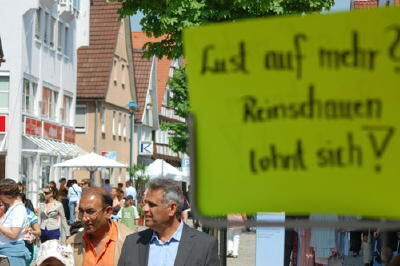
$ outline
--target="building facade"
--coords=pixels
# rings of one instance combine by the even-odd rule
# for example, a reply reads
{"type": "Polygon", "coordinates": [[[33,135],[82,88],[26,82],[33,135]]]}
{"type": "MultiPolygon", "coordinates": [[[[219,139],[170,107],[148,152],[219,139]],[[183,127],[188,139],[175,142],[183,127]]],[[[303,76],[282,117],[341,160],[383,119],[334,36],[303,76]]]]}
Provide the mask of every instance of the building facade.
{"type": "Polygon", "coordinates": [[[135,163],[139,163],[149,165],[153,160],[154,135],[156,130],[159,128],[157,96],[157,65],[155,56],[153,56],[149,59],[143,57],[144,51],[140,49],[133,49],[133,56],[136,96],[138,106],[137,111],[135,114],[135,142],[137,149],[137,159],[135,163]]]}
{"type": "MultiPolygon", "coordinates": [[[[104,0],[93,0],[90,9],[90,46],[78,49],[78,86],[76,112],[76,136],[77,144],[84,150],[88,152],[92,151],[125,164],[129,166],[130,132],[129,110],[127,106],[130,101],[136,101],[135,96],[130,29],[129,19],[120,20],[117,12],[120,7],[119,3],[112,2],[108,3],[104,0]]],[[[97,178],[109,179],[113,185],[119,182],[124,182],[128,176],[126,169],[103,169],[97,172],[97,178]]],[[[76,171],[75,177],[79,179],[89,177],[89,171],[76,171]]]]}
{"type": "Polygon", "coordinates": [[[14,0],[7,2],[7,8],[0,9],[0,16],[5,23],[0,23],[0,31],[4,53],[7,57],[7,61],[0,66],[0,137],[1,141],[0,176],[14,179],[26,183],[27,189],[27,197],[36,202],[38,191],[51,180],[57,181],[61,177],[67,177],[71,174],[67,171],[54,170],[51,166],[55,163],[77,156],[81,151],[75,144],[74,116],[75,112],[77,56],[76,52],[77,48],[88,43],[89,0],[74,1],[70,0],[14,0]]]}

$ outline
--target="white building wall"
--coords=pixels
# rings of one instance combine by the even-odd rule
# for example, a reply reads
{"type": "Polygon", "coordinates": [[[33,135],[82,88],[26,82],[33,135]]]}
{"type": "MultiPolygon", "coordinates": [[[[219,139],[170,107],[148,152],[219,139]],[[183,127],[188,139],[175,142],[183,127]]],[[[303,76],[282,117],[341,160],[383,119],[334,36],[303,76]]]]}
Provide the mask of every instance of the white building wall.
{"type": "MultiPolygon", "coordinates": [[[[0,66],[0,75],[9,75],[9,110],[0,110],[0,114],[8,114],[7,134],[6,177],[20,181],[20,168],[22,155],[23,117],[22,109],[23,81],[24,77],[29,77],[38,83],[35,101],[36,112],[32,116],[37,119],[41,119],[39,102],[42,98],[43,84],[59,92],[56,110],[57,119],[49,122],[70,126],[74,126],[77,73],[77,54],[78,44],[86,46],[89,42],[89,0],[80,0],[80,5],[83,10],[82,14],[75,13],[75,16],[66,16],[60,17],[60,6],[57,1],[47,0],[3,0],[2,4],[5,8],[0,8],[0,17],[2,21],[8,23],[0,23],[0,33],[4,54],[7,61],[0,66]],[[57,50],[58,31],[54,32],[56,42],[53,48],[43,42],[44,24],[44,10],[56,19],[56,30],[58,26],[58,21],[62,21],[63,25],[68,25],[69,37],[67,43],[69,50],[68,56],[57,50]],[[70,119],[69,124],[61,124],[60,108],[63,104],[64,94],[73,97],[69,115],[70,119]],[[42,9],[41,37],[39,41],[35,36],[36,12],[39,5],[42,9]]],[[[29,163],[32,167],[32,176],[28,177],[31,181],[27,188],[32,190],[31,194],[36,196],[39,184],[38,180],[40,175],[40,154],[24,154],[30,158],[29,163]]],[[[63,46],[65,36],[63,33],[63,46]]]]}

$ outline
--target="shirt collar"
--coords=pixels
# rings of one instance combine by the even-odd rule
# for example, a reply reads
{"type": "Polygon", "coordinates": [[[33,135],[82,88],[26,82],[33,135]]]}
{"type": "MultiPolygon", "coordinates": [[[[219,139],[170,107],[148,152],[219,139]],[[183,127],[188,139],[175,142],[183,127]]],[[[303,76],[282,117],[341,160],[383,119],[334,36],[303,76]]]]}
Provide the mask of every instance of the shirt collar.
{"type": "MultiPolygon", "coordinates": [[[[179,242],[181,238],[183,227],[183,222],[181,221],[176,231],[175,232],[168,241],[163,244],[165,244],[169,243],[173,241],[179,242]]],[[[153,232],[150,243],[154,243],[156,241],[160,243],[162,243],[162,242],[158,237],[157,233],[153,231],[153,232]]]]}
{"type": "MultiPolygon", "coordinates": [[[[108,238],[108,241],[117,241],[118,235],[118,230],[115,223],[113,221],[109,220],[110,228],[109,232],[107,234],[106,238],[108,238]]],[[[87,233],[84,233],[82,237],[83,237],[83,239],[86,243],[87,244],[91,244],[91,242],[89,236],[88,237],[87,233]]]]}

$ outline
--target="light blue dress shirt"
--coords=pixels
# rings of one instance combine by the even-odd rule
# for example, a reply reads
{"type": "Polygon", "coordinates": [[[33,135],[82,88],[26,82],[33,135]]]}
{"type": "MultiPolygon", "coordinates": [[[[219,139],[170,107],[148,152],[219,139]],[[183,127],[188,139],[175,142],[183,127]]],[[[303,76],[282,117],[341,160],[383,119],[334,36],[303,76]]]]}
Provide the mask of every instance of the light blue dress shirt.
{"type": "Polygon", "coordinates": [[[148,266],[172,266],[174,265],[183,228],[183,223],[181,222],[176,231],[166,243],[162,242],[154,231],[150,243],[148,262],[148,266]]]}

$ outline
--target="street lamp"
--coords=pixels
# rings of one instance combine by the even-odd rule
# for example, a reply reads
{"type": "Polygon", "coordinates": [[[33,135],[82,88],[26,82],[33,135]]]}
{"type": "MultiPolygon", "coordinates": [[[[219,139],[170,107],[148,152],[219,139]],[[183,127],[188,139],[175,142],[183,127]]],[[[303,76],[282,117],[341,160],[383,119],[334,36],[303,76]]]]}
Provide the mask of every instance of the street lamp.
{"type": "Polygon", "coordinates": [[[133,139],[133,118],[134,112],[136,112],[139,105],[135,102],[134,101],[130,101],[127,106],[129,108],[130,122],[130,148],[129,167],[129,177],[131,181],[132,175],[131,177],[132,161],[133,139]]]}

